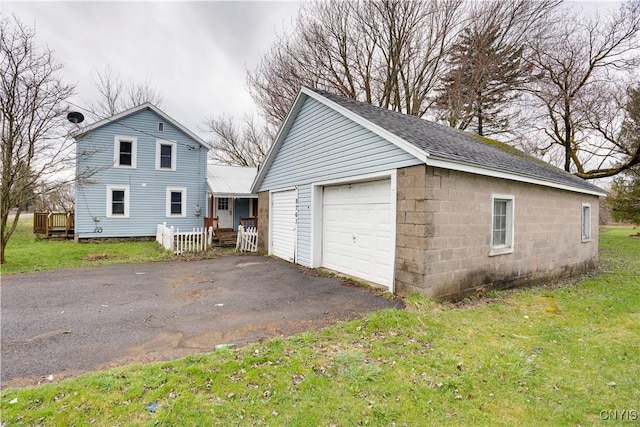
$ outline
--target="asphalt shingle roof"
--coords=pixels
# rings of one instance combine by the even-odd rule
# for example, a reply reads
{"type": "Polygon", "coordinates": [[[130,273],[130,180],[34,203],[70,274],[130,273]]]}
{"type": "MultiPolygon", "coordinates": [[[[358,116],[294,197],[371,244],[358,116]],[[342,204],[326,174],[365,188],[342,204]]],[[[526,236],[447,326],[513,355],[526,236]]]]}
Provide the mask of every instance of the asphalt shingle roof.
{"type": "Polygon", "coordinates": [[[521,151],[498,142],[492,144],[462,131],[414,116],[392,111],[316,89],[311,90],[345,108],[372,123],[392,133],[427,153],[434,158],[469,164],[515,174],[578,188],[593,192],[605,193],[602,189],[578,177],[531,156],[521,151]]]}

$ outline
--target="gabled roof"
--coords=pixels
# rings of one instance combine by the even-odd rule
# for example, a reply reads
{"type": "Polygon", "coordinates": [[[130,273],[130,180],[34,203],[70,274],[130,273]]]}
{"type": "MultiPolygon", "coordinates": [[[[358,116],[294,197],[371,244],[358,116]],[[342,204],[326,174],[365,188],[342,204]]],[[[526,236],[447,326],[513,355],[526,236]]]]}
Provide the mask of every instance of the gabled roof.
{"type": "Polygon", "coordinates": [[[505,144],[479,137],[417,117],[388,110],[320,90],[302,87],[281,128],[253,185],[253,190],[257,191],[305,100],[312,98],[368,129],[415,156],[430,166],[449,169],[524,182],[572,191],[602,196],[606,195],[605,191],[582,179],[505,144]]]}
{"type": "Polygon", "coordinates": [[[207,183],[212,193],[216,197],[242,197],[247,198],[252,197],[254,198],[258,196],[251,193],[251,185],[257,173],[257,168],[225,165],[221,165],[209,163],[207,166],[207,183]]]}
{"type": "Polygon", "coordinates": [[[108,124],[116,122],[124,118],[144,110],[148,110],[152,111],[161,117],[162,119],[171,124],[199,143],[206,148],[210,148],[208,143],[195,134],[165,113],[153,104],[148,102],[129,109],[110,117],[100,120],[82,128],[72,134],[72,136],[76,139],[83,136],[87,133],[95,130],[108,124]]]}

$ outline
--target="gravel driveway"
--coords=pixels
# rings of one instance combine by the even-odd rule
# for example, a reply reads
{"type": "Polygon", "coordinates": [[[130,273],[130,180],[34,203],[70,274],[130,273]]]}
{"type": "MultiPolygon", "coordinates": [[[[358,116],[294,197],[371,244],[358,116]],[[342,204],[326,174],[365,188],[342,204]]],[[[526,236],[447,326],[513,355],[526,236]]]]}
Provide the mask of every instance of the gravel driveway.
{"type": "Polygon", "coordinates": [[[402,307],[402,303],[375,295],[370,289],[346,286],[337,279],[307,274],[302,268],[278,259],[251,255],[244,255],[189,262],[126,264],[54,271],[1,277],[1,339],[0,380],[3,386],[23,386],[43,381],[50,375],[57,379],[124,364],[175,359],[194,353],[212,351],[217,344],[230,343],[241,345],[275,336],[284,336],[322,327],[337,321],[355,318],[367,312],[394,307],[402,307]]]}

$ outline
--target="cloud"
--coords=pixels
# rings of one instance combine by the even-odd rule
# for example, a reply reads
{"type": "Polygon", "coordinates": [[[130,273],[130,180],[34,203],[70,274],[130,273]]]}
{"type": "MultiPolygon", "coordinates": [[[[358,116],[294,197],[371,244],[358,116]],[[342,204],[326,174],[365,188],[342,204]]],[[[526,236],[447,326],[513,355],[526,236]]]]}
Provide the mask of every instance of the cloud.
{"type": "Polygon", "coordinates": [[[291,25],[299,6],[298,2],[24,2],[4,1],[3,16],[9,16],[15,13],[25,24],[36,26],[37,41],[48,45],[57,61],[64,64],[63,76],[68,83],[77,83],[78,96],[73,100],[80,105],[96,96],[96,92],[92,85],[92,72],[110,67],[120,78],[141,81],[148,79],[160,90],[164,100],[163,110],[196,133],[204,117],[226,113],[240,115],[254,108],[246,87],[246,69],[253,69],[279,33],[291,25]]]}

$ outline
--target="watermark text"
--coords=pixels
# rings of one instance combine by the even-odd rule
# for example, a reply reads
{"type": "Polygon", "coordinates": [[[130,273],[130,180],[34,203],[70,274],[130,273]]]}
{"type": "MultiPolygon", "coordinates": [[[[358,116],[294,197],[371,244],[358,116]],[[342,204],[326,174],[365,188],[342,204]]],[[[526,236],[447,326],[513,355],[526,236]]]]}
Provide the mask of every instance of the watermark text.
{"type": "Polygon", "coordinates": [[[640,420],[640,411],[633,409],[611,409],[609,410],[602,410],[599,415],[601,420],[608,421],[608,420],[615,421],[636,421],[640,420]]]}

